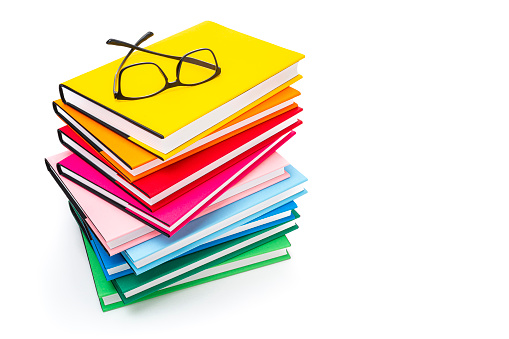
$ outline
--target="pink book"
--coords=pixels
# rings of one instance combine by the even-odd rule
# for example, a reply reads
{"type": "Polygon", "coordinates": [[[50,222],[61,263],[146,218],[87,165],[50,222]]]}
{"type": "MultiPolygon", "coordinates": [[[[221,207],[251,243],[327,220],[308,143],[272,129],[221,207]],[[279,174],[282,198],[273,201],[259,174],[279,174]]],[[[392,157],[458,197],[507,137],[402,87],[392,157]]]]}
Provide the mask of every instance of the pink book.
{"type": "Polygon", "coordinates": [[[244,177],[272,154],[296,133],[292,131],[269,145],[259,150],[203,183],[188,191],[158,210],[153,212],[147,208],[77,156],[72,154],[58,163],[57,168],[60,174],[102,198],[114,206],[166,235],[171,236],[187,223],[193,219],[214,201],[235,185],[244,177]]]}
{"type": "MultiPolygon", "coordinates": [[[[100,241],[109,255],[114,255],[161,234],[145,224],[132,217],[88,191],[57,173],[57,163],[72,154],[68,151],[45,159],[50,163],[53,175],[63,190],[71,194],[70,200],[80,207],[85,214],[83,218],[100,241]]],[[[289,174],[285,172],[257,185],[261,178],[272,176],[288,165],[287,161],[276,152],[270,156],[223,195],[227,197],[219,203],[211,205],[199,214],[196,218],[256,192],[287,178],[289,174]],[[236,192],[240,187],[242,192],[235,194],[231,192],[236,192]],[[242,187],[250,187],[246,190],[242,190],[242,187]]]]}

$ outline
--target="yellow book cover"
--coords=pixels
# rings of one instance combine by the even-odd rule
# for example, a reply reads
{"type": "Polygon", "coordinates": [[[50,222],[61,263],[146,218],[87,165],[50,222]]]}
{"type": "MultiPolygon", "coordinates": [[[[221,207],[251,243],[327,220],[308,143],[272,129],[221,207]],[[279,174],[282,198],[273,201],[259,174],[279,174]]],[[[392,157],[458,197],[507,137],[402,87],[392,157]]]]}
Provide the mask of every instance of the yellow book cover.
{"type": "MultiPolygon", "coordinates": [[[[296,69],[290,69],[305,56],[303,55],[235,31],[212,22],[204,22],[182,32],[155,43],[145,48],[152,51],[179,56],[200,48],[210,48],[215,54],[222,73],[212,80],[197,86],[172,88],[152,97],[139,100],[116,100],[113,95],[113,80],[122,58],[67,81],[60,85],[60,91],[63,101],[123,135],[155,149],[163,153],[167,153],[195,137],[208,131],[216,130],[243,113],[241,109],[297,76],[296,69]],[[274,79],[272,86],[261,91],[253,91],[258,87],[269,84],[274,79]],[[244,97],[240,105],[235,100],[244,97]]],[[[128,59],[126,65],[142,62],[153,62],[160,66],[168,77],[175,76],[175,71],[178,61],[142,52],[135,51],[128,59]]],[[[124,48],[127,55],[129,48],[124,48]]]]}

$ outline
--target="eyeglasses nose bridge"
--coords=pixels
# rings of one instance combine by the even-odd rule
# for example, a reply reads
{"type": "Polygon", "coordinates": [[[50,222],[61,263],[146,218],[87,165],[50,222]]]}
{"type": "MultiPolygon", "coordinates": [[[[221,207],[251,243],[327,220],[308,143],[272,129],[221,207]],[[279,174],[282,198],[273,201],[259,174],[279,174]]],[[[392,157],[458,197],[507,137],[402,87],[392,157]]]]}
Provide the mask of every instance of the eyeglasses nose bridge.
{"type": "Polygon", "coordinates": [[[155,63],[151,62],[142,62],[138,63],[132,64],[122,68],[120,71],[119,76],[119,80],[124,71],[132,67],[142,65],[148,65],[148,64],[156,66],[161,74],[162,74],[166,81],[167,83],[168,81],[168,79],[166,75],[162,69],[161,70],[160,66],[155,63]]]}

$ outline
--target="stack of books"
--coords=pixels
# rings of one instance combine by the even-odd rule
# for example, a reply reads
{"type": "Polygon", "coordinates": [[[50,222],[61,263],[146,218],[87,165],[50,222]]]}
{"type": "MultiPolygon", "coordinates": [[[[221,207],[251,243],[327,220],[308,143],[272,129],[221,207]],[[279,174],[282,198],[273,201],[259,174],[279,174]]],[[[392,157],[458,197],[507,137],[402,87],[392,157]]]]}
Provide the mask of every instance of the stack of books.
{"type": "Polygon", "coordinates": [[[146,47],[139,47],[152,33],[147,34],[134,45],[110,39],[109,44],[124,47],[127,56],[60,84],[60,99],[52,103],[54,111],[66,125],[58,130],[59,141],[69,150],[46,159],[46,167],[69,200],[69,207],[81,231],[102,310],[106,311],[196,285],[289,259],[287,233],[297,229],[296,199],[306,193],[303,185],[307,179],[275,151],[295,135],[294,129],[302,123],[296,116],[303,110],[293,101],[300,93],[290,86],[301,78],[296,67],[303,55],[251,37],[211,22],[205,22],[146,47]],[[176,69],[176,82],[171,77],[176,69]]]}

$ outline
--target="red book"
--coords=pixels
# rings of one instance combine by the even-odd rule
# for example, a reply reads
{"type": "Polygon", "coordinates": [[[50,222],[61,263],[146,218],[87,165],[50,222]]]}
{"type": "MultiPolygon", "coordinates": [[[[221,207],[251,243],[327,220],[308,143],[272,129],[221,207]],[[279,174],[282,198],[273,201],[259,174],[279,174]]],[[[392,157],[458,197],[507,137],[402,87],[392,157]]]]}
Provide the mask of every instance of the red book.
{"type": "Polygon", "coordinates": [[[110,164],[68,126],[59,129],[59,137],[63,145],[80,157],[138,201],[152,211],[157,210],[186,192],[201,184],[247,157],[270,144],[278,138],[299,126],[302,122],[295,117],[302,109],[296,108],[204,150],[131,183],[126,180],[116,171],[114,167],[110,164]]]}

